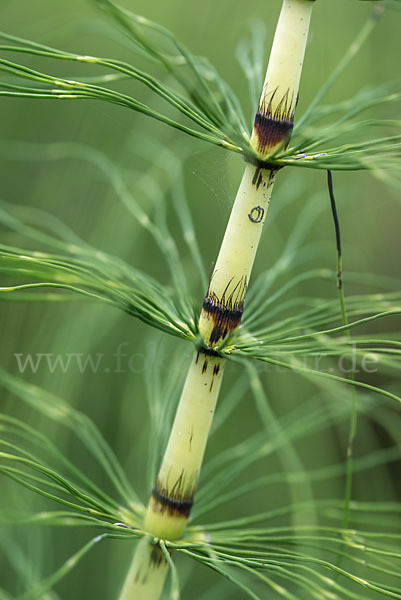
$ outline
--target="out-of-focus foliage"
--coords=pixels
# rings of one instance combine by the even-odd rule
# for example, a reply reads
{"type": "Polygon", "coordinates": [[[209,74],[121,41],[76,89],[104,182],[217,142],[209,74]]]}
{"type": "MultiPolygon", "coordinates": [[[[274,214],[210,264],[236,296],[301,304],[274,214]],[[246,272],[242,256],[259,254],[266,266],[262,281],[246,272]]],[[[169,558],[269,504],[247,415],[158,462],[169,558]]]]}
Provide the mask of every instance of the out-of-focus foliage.
{"type": "MultiPolygon", "coordinates": [[[[93,10],[78,1],[58,4],[63,23],[51,7],[45,20],[38,19],[32,3],[6,4],[2,57],[2,130],[1,268],[2,350],[1,467],[2,472],[0,598],[27,598],[116,597],[137,539],[142,536],[141,522],[196,337],[199,310],[240,172],[251,122],[242,116],[253,112],[261,78],[279,4],[254,2],[250,36],[244,41],[244,9],[224,0],[197,6],[196,27],[180,0],[137,7],[153,18],[145,19],[119,9],[111,1],[99,2],[119,25],[118,35],[95,20],[93,10]],[[127,106],[174,127],[168,128],[104,103],[62,103],[72,96],[127,106]],[[200,139],[236,151],[237,156],[201,144],[200,139]],[[56,103],[33,102],[19,97],[60,99],[56,103]],[[230,38],[230,31],[241,33],[241,40],[230,38]],[[10,65],[10,55],[25,59],[10,65]],[[239,84],[240,66],[247,72],[239,84]]],[[[166,544],[178,559],[165,598],[185,597],[197,590],[197,598],[358,598],[400,597],[399,417],[400,320],[398,210],[383,182],[399,186],[394,170],[399,165],[398,90],[381,76],[386,67],[396,68],[395,13],[381,12],[386,5],[338,0],[342,7],[318,0],[302,86],[308,102],[301,105],[291,148],[270,158],[286,165],[339,170],[364,169],[358,174],[336,173],[335,186],[343,239],[343,271],[347,324],[337,297],[336,249],[326,183],[319,171],[287,168],[280,175],[238,338],[223,350],[230,360],[189,529],[180,543],[166,544]],[[347,8],[347,24],[336,22],[347,8]]]]}

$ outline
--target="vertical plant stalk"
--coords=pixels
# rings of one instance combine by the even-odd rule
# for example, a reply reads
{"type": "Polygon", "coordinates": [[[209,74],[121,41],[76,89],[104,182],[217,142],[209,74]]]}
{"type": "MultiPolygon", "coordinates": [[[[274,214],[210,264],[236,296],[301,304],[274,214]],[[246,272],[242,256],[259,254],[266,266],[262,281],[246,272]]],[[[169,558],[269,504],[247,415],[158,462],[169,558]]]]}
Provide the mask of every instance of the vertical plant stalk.
{"type": "Polygon", "coordinates": [[[185,528],[191,508],[212,420],[222,380],[224,360],[213,351],[200,347],[191,363],[184,386],[168,443],[149,503],[144,526],[146,531],[161,539],[173,540],[179,538],[185,528]]]}
{"type": "MultiPolygon", "coordinates": [[[[170,437],[147,509],[144,526],[145,530],[156,538],[171,540],[179,538],[185,529],[190,513],[209,432],[221,384],[225,360],[219,352],[232,341],[240,324],[245,296],[278,168],[268,164],[268,157],[276,150],[287,145],[291,135],[311,14],[314,0],[284,0],[275,35],[269,63],[251,137],[251,143],[256,156],[247,158],[244,174],[235,200],[211,280],[205,297],[199,322],[199,331],[202,338],[202,346],[198,348],[190,366],[176,414],[170,437]]],[[[132,574],[130,570],[124,589],[129,589],[132,596],[122,596],[120,600],[140,600],[148,598],[132,581],[132,574]]]]}
{"type": "Polygon", "coordinates": [[[153,542],[152,538],[145,536],[139,543],[119,598],[119,600],[132,600],[136,598],[139,600],[154,600],[159,598],[163,589],[168,570],[168,564],[161,548],[153,542]]]}
{"type": "MultiPolygon", "coordinates": [[[[352,491],[352,478],[353,452],[357,429],[356,389],[352,385],[351,394],[352,399],[350,425],[347,450],[346,477],[343,523],[343,528],[347,530],[349,521],[352,491]]],[[[340,226],[335,199],[333,187],[332,173],[329,169],[327,173],[329,194],[330,198],[332,212],[335,228],[337,251],[337,285],[343,325],[347,327],[348,321],[343,284],[342,267],[342,252],[340,226]]],[[[349,364],[349,379],[355,382],[355,375],[352,366],[351,361],[347,361],[349,364]]],[[[345,331],[349,341],[352,341],[350,329],[348,327],[345,331]]]]}
{"type": "Polygon", "coordinates": [[[313,0],[284,0],[276,30],[267,71],[251,137],[251,143],[258,158],[249,157],[233,207],[203,306],[199,324],[199,330],[205,343],[216,351],[228,343],[239,326],[241,320],[245,295],[273,189],[277,168],[269,169],[266,160],[275,150],[288,145],[292,131],[304,56],[313,4],[313,0]]]}

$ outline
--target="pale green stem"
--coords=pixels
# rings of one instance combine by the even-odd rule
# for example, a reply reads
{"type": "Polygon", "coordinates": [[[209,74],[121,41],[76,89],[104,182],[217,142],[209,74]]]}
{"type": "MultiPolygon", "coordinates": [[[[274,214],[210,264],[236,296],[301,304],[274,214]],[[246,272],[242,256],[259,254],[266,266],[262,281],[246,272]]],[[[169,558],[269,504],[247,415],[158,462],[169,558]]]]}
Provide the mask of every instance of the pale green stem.
{"type": "Polygon", "coordinates": [[[162,550],[159,545],[154,543],[151,537],[145,536],[139,543],[136,549],[135,554],[118,600],[157,600],[160,596],[162,592],[168,571],[168,564],[162,550]]]}
{"type": "Polygon", "coordinates": [[[148,507],[145,519],[145,529],[158,538],[171,540],[179,538],[185,528],[191,508],[209,433],[221,384],[225,360],[211,352],[201,348],[196,353],[191,363],[176,414],[169,440],[148,507]]]}
{"type": "MultiPolygon", "coordinates": [[[[314,0],[284,0],[276,31],[269,63],[252,134],[251,143],[259,159],[252,158],[247,164],[233,207],[215,267],[203,305],[198,327],[203,341],[190,366],[167,447],[147,509],[144,527],[155,538],[171,540],[179,538],[186,527],[193,500],[222,379],[224,359],[219,352],[231,342],[240,323],[246,291],[263,227],[276,173],[265,161],[275,148],[287,145],[291,134],[312,8],[314,0]]],[[[127,595],[119,600],[137,600],[135,583],[128,588],[132,596],[127,595]]],[[[138,573],[132,566],[131,578],[138,573]]],[[[141,560],[135,556],[133,565],[141,560]]]]}

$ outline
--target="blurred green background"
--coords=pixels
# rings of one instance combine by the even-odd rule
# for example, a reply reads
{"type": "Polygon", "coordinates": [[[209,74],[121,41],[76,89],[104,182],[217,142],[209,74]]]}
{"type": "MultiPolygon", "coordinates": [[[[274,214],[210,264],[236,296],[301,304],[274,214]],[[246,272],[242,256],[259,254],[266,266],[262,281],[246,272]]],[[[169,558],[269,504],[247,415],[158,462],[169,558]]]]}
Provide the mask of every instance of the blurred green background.
{"type": "MultiPolygon", "coordinates": [[[[97,102],[51,102],[1,98],[0,103],[1,160],[0,165],[1,199],[9,203],[42,209],[59,218],[87,242],[168,283],[164,262],[151,240],[121,205],[106,178],[88,161],[65,158],[57,160],[10,159],[8,142],[78,143],[98,149],[119,166],[145,208],[149,202],[137,183],[142,174],[155,173],[165,190],[167,210],[171,204],[169,184],[157,170],[157,145],[170,147],[182,157],[187,199],[194,219],[207,272],[211,271],[242,171],[242,158],[201,144],[129,110],[97,102]]],[[[182,379],[193,347],[179,340],[169,339],[128,316],[99,304],[78,301],[61,303],[4,302],[0,305],[1,365],[11,373],[18,373],[15,354],[40,353],[104,354],[101,371],[80,373],[77,367],[51,372],[45,367],[22,374],[24,379],[55,393],[90,416],[103,433],[145,502],[149,490],[145,475],[149,441],[148,380],[164,380],[176,356],[182,379]],[[115,371],[115,354],[120,343],[128,356],[121,373],[115,371]]],[[[123,5],[166,26],[196,54],[206,55],[237,94],[248,117],[255,108],[250,102],[246,81],[236,58],[236,46],[260,21],[265,29],[265,63],[281,4],[280,0],[255,0],[251,3],[209,0],[203,2],[122,0],[123,5]]],[[[399,279],[401,272],[399,223],[397,197],[368,173],[335,173],[336,193],[342,228],[345,273],[366,272],[399,279]]],[[[81,0],[1,0],[0,12],[3,31],[77,53],[115,57],[143,66],[147,64],[117,29],[88,2],[81,0]]],[[[321,208],[307,239],[322,244],[313,264],[336,269],[335,240],[324,171],[287,169],[281,175],[272,202],[272,222],[267,229],[256,264],[256,274],[276,261],[308,199],[318,193],[321,208]],[[281,198],[288,200],[284,209],[279,211],[281,198]]],[[[3,558],[0,551],[0,584],[14,596],[24,590],[22,571],[33,577],[50,573],[94,534],[83,527],[71,529],[4,525],[2,529],[3,558]],[[15,546],[16,565],[10,563],[10,551],[15,546]]],[[[346,0],[319,0],[315,6],[297,113],[301,114],[355,37],[371,10],[371,3],[346,0]]],[[[399,65],[399,18],[390,11],[386,13],[367,42],[326,98],[331,104],[352,96],[360,88],[394,79],[399,65]]],[[[61,598],[114,598],[133,552],[129,542],[110,541],[96,548],[56,589],[61,598]]],[[[276,414],[281,415],[312,398],[327,402],[313,383],[271,368],[263,375],[269,400],[276,414]]],[[[55,430],[2,391],[1,409],[43,429],[76,464],[102,486],[102,475],[62,427],[55,430]]],[[[298,441],[296,449],[308,470],[344,459],[348,426],[298,441]]],[[[261,427],[250,397],[246,395],[207,449],[211,456],[261,427]]],[[[355,494],[362,499],[395,499],[396,470],[378,469],[355,479],[355,494]]],[[[284,504],[288,492],[283,485],[207,514],[208,521],[284,504]]],[[[44,510],[52,506],[11,482],[1,480],[1,506],[44,510]]],[[[360,427],[356,452],[391,444],[389,432],[367,422],[360,427]]],[[[200,306],[204,292],[183,243],[179,243],[196,303],[200,306]]],[[[321,289],[320,284],[298,286],[292,293],[336,297],[335,281],[321,289]]],[[[195,567],[196,589],[206,596],[219,577],[195,567]]],[[[315,487],[319,497],[341,497],[342,477],[315,487]]],[[[273,455],[246,474],[250,477],[283,468],[278,457],[273,455]]],[[[55,74],[76,75],[81,72],[77,65],[49,63],[45,66],[55,74]]],[[[2,240],[10,245],[35,247],[20,236],[2,227],[2,240]]],[[[241,367],[232,365],[226,378],[222,398],[241,376],[241,367]]],[[[128,84],[133,95],[158,106],[139,85],[128,84]]],[[[357,292],[360,288],[346,275],[346,291],[357,292]]],[[[179,229],[172,212],[168,222],[173,233],[179,229]]],[[[44,61],[29,57],[26,64],[41,67],[44,61]]],[[[387,383],[385,375],[369,379],[372,384],[387,383]]],[[[229,588],[229,598],[243,598],[237,590],[229,588]]],[[[391,333],[394,321],[381,325],[391,333]]],[[[188,565],[183,565],[183,573],[189,576],[188,565]]],[[[379,291],[373,285],[363,291],[379,291]]]]}

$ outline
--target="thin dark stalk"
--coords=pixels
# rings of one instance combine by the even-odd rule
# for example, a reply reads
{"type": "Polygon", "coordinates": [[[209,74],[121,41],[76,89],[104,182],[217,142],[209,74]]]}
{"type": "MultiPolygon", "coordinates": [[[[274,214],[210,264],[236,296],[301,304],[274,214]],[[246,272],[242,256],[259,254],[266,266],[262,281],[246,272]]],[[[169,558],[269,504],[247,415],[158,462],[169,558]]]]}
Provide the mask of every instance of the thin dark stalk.
{"type": "MultiPolygon", "coordinates": [[[[327,172],[328,185],[332,214],[334,222],[336,239],[337,253],[337,285],[343,323],[345,327],[348,325],[348,322],[343,284],[342,271],[343,266],[342,261],[342,251],[340,226],[334,193],[332,173],[329,169],[327,172]]],[[[353,448],[356,435],[357,423],[356,396],[354,385],[351,390],[352,398],[352,403],[350,425],[347,450],[346,479],[344,507],[343,524],[344,529],[348,527],[350,512],[350,506],[352,491],[352,472],[353,448]]],[[[349,373],[349,379],[355,382],[355,376],[351,366],[349,373]]],[[[345,332],[350,341],[351,335],[349,328],[346,328],[345,332]]]]}

